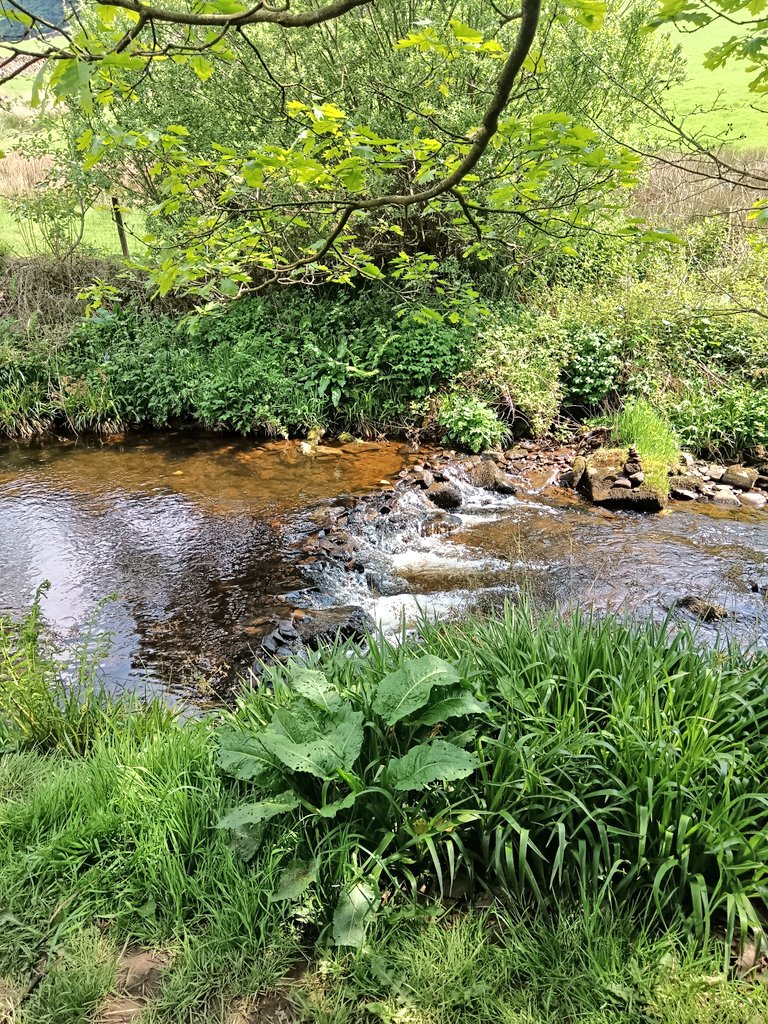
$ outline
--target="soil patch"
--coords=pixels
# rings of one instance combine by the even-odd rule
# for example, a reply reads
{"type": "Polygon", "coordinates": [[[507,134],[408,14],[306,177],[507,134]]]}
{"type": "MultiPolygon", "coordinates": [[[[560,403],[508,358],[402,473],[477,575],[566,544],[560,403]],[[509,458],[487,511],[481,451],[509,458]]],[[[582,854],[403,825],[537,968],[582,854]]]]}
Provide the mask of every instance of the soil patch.
{"type": "Polygon", "coordinates": [[[170,959],[167,954],[155,951],[136,949],[129,949],[120,957],[115,988],[116,993],[109,1001],[101,1015],[101,1024],[133,1024],[152,999],[159,995],[162,987],[162,977],[170,959]]]}

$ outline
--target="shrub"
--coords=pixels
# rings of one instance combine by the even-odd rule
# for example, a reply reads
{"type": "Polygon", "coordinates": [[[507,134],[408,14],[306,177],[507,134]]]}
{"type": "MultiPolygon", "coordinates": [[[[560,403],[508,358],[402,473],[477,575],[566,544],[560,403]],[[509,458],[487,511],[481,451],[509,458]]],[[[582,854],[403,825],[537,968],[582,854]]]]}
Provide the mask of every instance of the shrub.
{"type": "Polygon", "coordinates": [[[714,393],[707,390],[705,385],[687,390],[683,398],[669,403],[670,418],[684,444],[693,451],[712,457],[728,459],[756,454],[758,446],[768,446],[768,391],[746,384],[734,384],[719,389],[714,393]]]}
{"type": "Polygon", "coordinates": [[[533,318],[519,311],[494,308],[479,339],[479,348],[473,359],[472,367],[462,377],[472,394],[502,410],[514,429],[522,425],[524,432],[537,436],[545,433],[558,415],[562,399],[562,390],[558,379],[562,357],[556,352],[557,338],[549,338],[533,318]]]}
{"type": "Polygon", "coordinates": [[[724,921],[728,935],[760,928],[766,909],[768,841],[766,655],[700,651],[690,633],[662,625],[551,616],[535,622],[526,610],[507,609],[502,619],[424,628],[422,639],[395,646],[379,639],[364,657],[350,647],[313,656],[309,667],[289,663],[244,697],[229,725],[219,733],[221,767],[252,786],[250,802],[236,805],[221,823],[235,832],[244,851],[252,854],[268,834],[291,835],[291,858],[275,898],[305,904],[312,891],[318,917],[342,942],[361,943],[367,916],[401,892],[443,892],[460,876],[468,886],[487,886],[544,906],[569,894],[604,901],[612,895],[657,923],[684,919],[696,933],[707,935],[715,919],[724,921]]]}
{"type": "Polygon", "coordinates": [[[620,353],[620,341],[600,331],[578,328],[569,339],[570,356],[563,370],[563,384],[566,400],[569,404],[593,408],[605,399],[616,387],[622,367],[620,353]]]}
{"type": "Polygon", "coordinates": [[[485,402],[469,394],[455,392],[445,396],[441,401],[438,422],[445,431],[444,442],[452,441],[476,453],[499,445],[507,435],[508,431],[506,426],[485,402]]]}

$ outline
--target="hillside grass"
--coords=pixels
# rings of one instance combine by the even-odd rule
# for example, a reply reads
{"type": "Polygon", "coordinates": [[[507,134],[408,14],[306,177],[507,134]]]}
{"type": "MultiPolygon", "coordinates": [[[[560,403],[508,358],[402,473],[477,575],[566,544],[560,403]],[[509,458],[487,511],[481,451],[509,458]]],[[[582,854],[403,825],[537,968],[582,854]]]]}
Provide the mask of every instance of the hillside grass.
{"type": "Polygon", "coordinates": [[[693,33],[672,32],[672,40],[681,47],[687,62],[687,80],[670,90],[669,97],[676,112],[685,119],[685,128],[691,134],[701,133],[707,141],[726,142],[731,149],[748,150],[765,146],[768,141],[768,113],[761,95],[748,90],[751,76],[744,62],[730,61],[720,68],[711,70],[704,66],[706,54],[711,48],[734,34],[734,28],[724,21],[719,21],[693,33]]]}

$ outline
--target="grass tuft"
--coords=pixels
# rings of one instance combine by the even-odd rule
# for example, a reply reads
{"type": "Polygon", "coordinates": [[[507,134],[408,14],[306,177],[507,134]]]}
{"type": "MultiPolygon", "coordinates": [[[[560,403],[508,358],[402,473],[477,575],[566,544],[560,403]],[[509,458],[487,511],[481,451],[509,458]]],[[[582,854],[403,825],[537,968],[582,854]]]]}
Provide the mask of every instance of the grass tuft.
{"type": "Polygon", "coordinates": [[[614,418],[613,432],[615,441],[624,447],[635,446],[640,453],[647,482],[665,494],[669,491],[669,470],[679,464],[680,448],[674,432],[664,417],[647,402],[641,399],[624,407],[614,418]]]}

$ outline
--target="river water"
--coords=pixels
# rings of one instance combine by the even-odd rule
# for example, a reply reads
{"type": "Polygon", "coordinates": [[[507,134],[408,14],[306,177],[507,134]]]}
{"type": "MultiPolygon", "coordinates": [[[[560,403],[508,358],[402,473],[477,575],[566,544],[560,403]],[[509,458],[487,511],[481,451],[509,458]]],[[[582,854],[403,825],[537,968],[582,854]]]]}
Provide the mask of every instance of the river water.
{"type": "MultiPolygon", "coordinates": [[[[21,614],[44,579],[52,584],[44,600],[44,616],[63,642],[73,642],[86,628],[112,639],[104,669],[112,687],[185,686],[224,675],[232,663],[246,661],[250,644],[292,603],[319,600],[316,577],[304,565],[294,542],[313,510],[337,496],[375,491],[418,456],[396,443],[328,446],[308,457],[296,442],[255,443],[214,435],[180,433],[122,437],[105,444],[79,441],[6,444],[0,448],[0,613],[21,614]]],[[[768,583],[768,515],[684,505],[663,516],[607,514],[556,488],[506,498],[466,488],[460,528],[449,537],[428,537],[375,554],[401,582],[397,593],[375,598],[357,576],[326,580],[324,603],[361,604],[389,628],[419,610],[442,616],[463,609],[480,595],[496,599],[527,587],[546,600],[626,609],[644,615],[663,615],[677,598],[691,593],[723,603],[732,614],[722,628],[745,644],[768,644],[768,603],[751,589],[753,581],[768,583]]]]}

